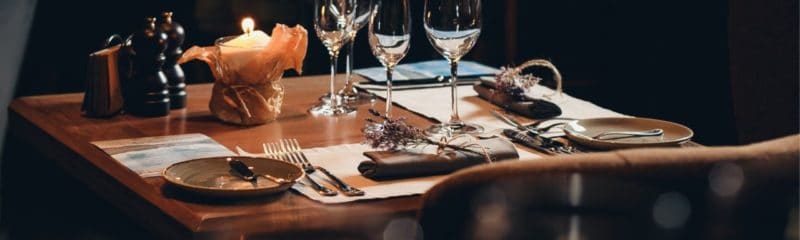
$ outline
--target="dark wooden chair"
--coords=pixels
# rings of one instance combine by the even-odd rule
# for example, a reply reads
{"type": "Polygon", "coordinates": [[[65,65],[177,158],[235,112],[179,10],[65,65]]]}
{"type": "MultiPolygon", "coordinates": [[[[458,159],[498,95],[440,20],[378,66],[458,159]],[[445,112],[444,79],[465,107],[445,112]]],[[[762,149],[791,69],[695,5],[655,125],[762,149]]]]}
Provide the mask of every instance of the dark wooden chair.
{"type": "Polygon", "coordinates": [[[419,214],[418,233],[426,239],[786,239],[785,235],[796,231],[797,219],[790,220],[798,205],[798,164],[800,156],[800,134],[753,145],[733,147],[705,147],[674,149],[641,149],[554,157],[529,161],[506,162],[471,168],[458,172],[426,193],[419,214]]]}

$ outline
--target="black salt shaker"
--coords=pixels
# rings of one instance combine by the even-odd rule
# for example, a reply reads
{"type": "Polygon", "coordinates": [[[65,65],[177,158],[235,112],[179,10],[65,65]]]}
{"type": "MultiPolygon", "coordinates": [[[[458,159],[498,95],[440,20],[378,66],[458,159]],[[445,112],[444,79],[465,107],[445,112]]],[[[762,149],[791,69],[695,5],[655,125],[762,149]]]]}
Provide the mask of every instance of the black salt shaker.
{"type": "Polygon", "coordinates": [[[156,27],[156,18],[146,18],[146,23],[140,31],[135,32],[131,40],[130,55],[131,55],[133,76],[124,86],[125,96],[125,110],[133,115],[151,117],[168,115],[170,108],[170,101],[167,86],[167,79],[162,69],[165,59],[164,53],[167,43],[167,36],[156,27]]]}
{"type": "Polygon", "coordinates": [[[183,27],[172,19],[173,12],[163,12],[160,27],[161,31],[167,35],[167,47],[165,53],[166,60],[162,69],[167,78],[167,80],[171,109],[180,109],[185,107],[187,94],[185,90],[185,76],[183,70],[177,63],[178,58],[182,55],[183,51],[181,46],[184,42],[185,36],[183,27]]]}

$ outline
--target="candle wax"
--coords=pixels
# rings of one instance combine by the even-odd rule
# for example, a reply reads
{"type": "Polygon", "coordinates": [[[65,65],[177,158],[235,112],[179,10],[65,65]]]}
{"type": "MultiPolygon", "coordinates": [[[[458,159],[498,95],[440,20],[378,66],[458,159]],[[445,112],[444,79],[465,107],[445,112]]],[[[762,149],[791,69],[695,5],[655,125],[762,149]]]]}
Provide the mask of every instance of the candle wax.
{"type": "Polygon", "coordinates": [[[264,32],[260,30],[256,30],[249,33],[245,33],[227,42],[225,42],[225,46],[234,47],[263,47],[267,46],[270,40],[270,36],[264,32]]]}

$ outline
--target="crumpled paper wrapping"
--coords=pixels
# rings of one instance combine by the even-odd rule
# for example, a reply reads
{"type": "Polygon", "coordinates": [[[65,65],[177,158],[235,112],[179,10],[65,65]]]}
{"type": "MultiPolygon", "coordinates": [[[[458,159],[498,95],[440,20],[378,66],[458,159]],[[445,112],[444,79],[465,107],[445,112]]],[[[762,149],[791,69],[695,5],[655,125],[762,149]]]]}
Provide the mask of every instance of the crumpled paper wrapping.
{"type": "Polygon", "coordinates": [[[272,31],[272,37],[267,46],[262,48],[249,48],[226,46],[224,38],[217,41],[216,46],[202,47],[194,46],[187,50],[177,62],[181,64],[195,59],[203,61],[208,64],[215,79],[209,106],[210,110],[214,116],[225,122],[242,125],[255,125],[262,124],[276,119],[280,113],[284,94],[283,85],[280,81],[285,70],[292,69],[302,74],[302,65],[307,51],[308,35],[306,29],[299,25],[291,27],[278,23],[272,31]]]}

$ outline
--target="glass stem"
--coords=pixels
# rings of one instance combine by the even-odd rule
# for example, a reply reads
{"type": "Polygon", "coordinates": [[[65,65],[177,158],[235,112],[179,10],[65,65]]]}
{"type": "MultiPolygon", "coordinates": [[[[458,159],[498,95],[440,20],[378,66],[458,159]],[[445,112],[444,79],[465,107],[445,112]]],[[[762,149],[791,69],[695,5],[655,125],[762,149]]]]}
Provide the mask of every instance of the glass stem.
{"type": "Polygon", "coordinates": [[[350,41],[349,41],[346,58],[346,74],[345,87],[342,92],[344,96],[347,96],[354,92],[353,90],[352,73],[354,54],[353,55],[355,35],[350,41]]]}
{"type": "Polygon", "coordinates": [[[331,64],[330,71],[331,69],[330,78],[330,106],[334,109],[338,107],[338,105],[335,93],[335,81],[336,67],[338,60],[338,54],[334,53],[333,53],[330,60],[331,64]]]}
{"type": "Polygon", "coordinates": [[[386,94],[387,92],[386,99],[386,103],[385,116],[387,117],[391,117],[392,103],[392,75],[394,68],[395,67],[387,67],[386,70],[387,80],[386,84],[387,84],[386,94]]]}
{"type": "Polygon", "coordinates": [[[451,101],[452,111],[450,121],[450,123],[459,123],[461,122],[458,111],[458,105],[457,98],[458,100],[457,89],[457,76],[458,60],[449,60],[450,65],[451,69],[451,97],[452,97],[451,101]]]}

